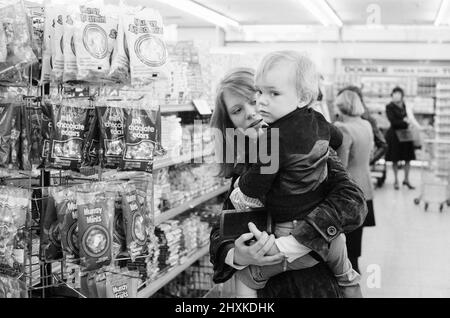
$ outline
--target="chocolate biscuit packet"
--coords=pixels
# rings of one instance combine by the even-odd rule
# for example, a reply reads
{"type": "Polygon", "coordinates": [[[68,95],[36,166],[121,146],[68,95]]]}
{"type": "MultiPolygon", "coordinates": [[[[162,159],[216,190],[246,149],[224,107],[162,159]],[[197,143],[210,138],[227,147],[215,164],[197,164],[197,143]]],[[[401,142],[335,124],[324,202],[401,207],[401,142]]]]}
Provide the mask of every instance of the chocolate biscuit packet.
{"type": "Polygon", "coordinates": [[[56,169],[73,170],[78,171],[81,165],[83,145],[83,140],[88,123],[89,108],[89,101],[86,99],[79,99],[75,100],[66,100],[61,104],[52,104],[52,130],[50,146],[49,166],[56,169]]]}
{"type": "Polygon", "coordinates": [[[101,106],[97,108],[100,132],[100,141],[101,149],[103,149],[102,163],[105,168],[115,169],[118,168],[122,158],[125,145],[124,135],[125,119],[125,113],[123,108],[114,105],[112,106],[101,106]]]}
{"type": "Polygon", "coordinates": [[[78,239],[80,250],[80,263],[83,269],[87,271],[95,270],[111,263],[112,255],[111,251],[112,239],[112,233],[114,213],[114,195],[109,192],[101,191],[84,192],[77,192],[78,221],[79,233],[78,239]]]}
{"type": "Polygon", "coordinates": [[[146,250],[147,236],[145,218],[145,216],[137,194],[136,187],[129,183],[127,183],[122,194],[122,201],[123,223],[125,227],[127,249],[132,262],[136,261],[136,257],[144,254],[146,250]]]}
{"type": "Polygon", "coordinates": [[[151,172],[153,168],[153,162],[154,150],[157,146],[160,139],[161,116],[159,110],[137,107],[135,108],[125,109],[126,118],[125,135],[125,148],[119,168],[121,170],[127,170],[151,172]]]}

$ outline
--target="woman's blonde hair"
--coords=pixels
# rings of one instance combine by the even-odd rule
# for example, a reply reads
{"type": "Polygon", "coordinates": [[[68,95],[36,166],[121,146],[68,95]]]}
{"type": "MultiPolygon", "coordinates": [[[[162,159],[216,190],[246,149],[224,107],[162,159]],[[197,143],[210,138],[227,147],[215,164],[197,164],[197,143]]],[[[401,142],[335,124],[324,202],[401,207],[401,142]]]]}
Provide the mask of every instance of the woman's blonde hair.
{"type": "Polygon", "coordinates": [[[220,82],[217,88],[215,102],[215,107],[210,122],[210,126],[220,130],[221,132],[222,143],[216,142],[216,146],[222,145],[223,149],[216,149],[217,153],[222,154],[222,162],[220,175],[226,177],[231,177],[234,169],[234,163],[226,163],[226,154],[232,152],[236,158],[237,152],[236,143],[228,138],[229,134],[226,133],[227,128],[236,128],[230,119],[224,99],[224,92],[226,91],[235,95],[241,96],[248,99],[253,98],[256,92],[254,86],[254,79],[255,73],[253,69],[249,68],[235,68],[228,72],[220,82]],[[231,149],[231,145],[235,145],[235,149],[231,149]]]}
{"type": "Polygon", "coordinates": [[[346,90],[339,94],[336,100],[336,105],[341,112],[346,115],[355,117],[360,116],[364,113],[364,107],[358,94],[350,90],[346,90]]]}
{"type": "Polygon", "coordinates": [[[267,72],[278,63],[282,61],[287,61],[292,63],[295,73],[295,82],[298,98],[303,97],[307,93],[311,94],[311,99],[310,104],[316,101],[319,94],[319,80],[320,76],[317,70],[315,63],[307,56],[299,52],[291,50],[285,50],[283,51],[275,51],[267,54],[262,60],[257,68],[256,79],[264,77],[267,72]]]}

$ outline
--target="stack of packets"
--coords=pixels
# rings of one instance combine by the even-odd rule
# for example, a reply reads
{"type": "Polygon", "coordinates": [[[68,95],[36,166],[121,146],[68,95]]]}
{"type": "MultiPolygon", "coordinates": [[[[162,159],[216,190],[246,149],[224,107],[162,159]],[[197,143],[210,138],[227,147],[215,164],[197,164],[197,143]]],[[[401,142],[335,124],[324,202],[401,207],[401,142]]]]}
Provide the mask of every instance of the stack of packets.
{"type": "Polygon", "coordinates": [[[181,251],[181,245],[182,231],[179,227],[179,221],[175,220],[171,220],[164,222],[155,228],[155,233],[158,238],[159,250],[158,264],[161,272],[167,270],[169,270],[179,264],[180,255],[181,251]]]}

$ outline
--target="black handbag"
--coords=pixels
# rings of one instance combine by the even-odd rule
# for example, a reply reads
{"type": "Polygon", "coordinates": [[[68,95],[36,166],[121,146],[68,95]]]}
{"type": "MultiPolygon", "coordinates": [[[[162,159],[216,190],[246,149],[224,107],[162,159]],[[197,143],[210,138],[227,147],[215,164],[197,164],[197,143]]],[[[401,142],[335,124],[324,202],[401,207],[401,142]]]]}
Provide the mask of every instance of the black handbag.
{"type": "Polygon", "coordinates": [[[410,142],[414,141],[414,137],[410,129],[406,128],[408,129],[401,129],[395,130],[395,132],[400,143],[401,142],[410,142]]]}

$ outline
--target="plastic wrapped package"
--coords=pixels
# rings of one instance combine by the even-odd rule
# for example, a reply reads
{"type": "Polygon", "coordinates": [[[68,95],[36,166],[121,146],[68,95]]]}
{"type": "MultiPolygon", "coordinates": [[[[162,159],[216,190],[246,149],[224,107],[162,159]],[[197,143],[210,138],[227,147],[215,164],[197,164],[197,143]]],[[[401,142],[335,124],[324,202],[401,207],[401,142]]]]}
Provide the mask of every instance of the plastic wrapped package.
{"type": "Polygon", "coordinates": [[[0,265],[3,274],[14,277],[19,275],[24,270],[25,250],[27,243],[25,229],[27,215],[31,198],[31,191],[13,187],[3,186],[0,189],[0,265]]]}
{"type": "Polygon", "coordinates": [[[126,118],[125,135],[125,148],[120,165],[120,170],[132,170],[152,172],[154,151],[155,147],[159,144],[160,138],[161,117],[159,110],[138,106],[131,108],[125,109],[126,118]]]}
{"type": "Polygon", "coordinates": [[[68,99],[59,104],[52,104],[52,130],[50,146],[49,164],[51,168],[71,170],[77,170],[81,167],[83,144],[83,139],[88,128],[88,115],[91,108],[88,99],[68,99]]]}
{"type": "Polygon", "coordinates": [[[99,120],[100,134],[100,144],[103,150],[103,166],[106,168],[110,168],[114,169],[119,167],[119,164],[122,158],[125,145],[124,137],[125,119],[125,113],[123,108],[116,106],[116,103],[111,102],[111,106],[98,106],[97,111],[99,120]]]}
{"type": "Polygon", "coordinates": [[[6,276],[2,275],[0,275],[0,299],[5,298],[28,298],[28,295],[25,282],[19,279],[6,276]]]}
{"type": "Polygon", "coordinates": [[[64,66],[64,38],[63,40],[64,32],[64,27],[66,12],[66,6],[59,5],[55,7],[53,19],[54,23],[54,30],[52,38],[52,69],[51,78],[53,81],[60,82],[63,80],[64,66]]]}
{"type": "Polygon", "coordinates": [[[42,83],[46,83],[50,82],[51,78],[53,61],[54,58],[53,53],[53,41],[55,29],[54,22],[56,11],[55,7],[47,4],[44,7],[44,13],[45,17],[44,26],[44,33],[42,55],[42,62],[41,79],[42,83]]]}
{"type": "Polygon", "coordinates": [[[106,298],[136,298],[139,280],[138,277],[139,277],[138,273],[125,270],[120,273],[107,273],[106,278],[106,298]]]}
{"type": "Polygon", "coordinates": [[[77,64],[75,47],[74,36],[75,29],[74,22],[74,17],[77,7],[76,5],[68,5],[65,17],[63,33],[63,48],[64,56],[63,79],[64,82],[76,80],[77,76],[77,64]]]}
{"type": "Polygon", "coordinates": [[[10,1],[11,4],[1,8],[0,13],[0,28],[4,31],[0,35],[0,51],[4,52],[0,55],[4,56],[5,48],[6,46],[6,58],[1,58],[0,56],[0,81],[12,83],[22,82],[26,80],[23,76],[22,69],[27,66],[37,62],[36,56],[33,52],[31,45],[31,38],[28,18],[24,7],[22,1],[17,0],[13,1],[10,1]]]}
{"type": "Polygon", "coordinates": [[[20,104],[14,103],[8,103],[0,104],[0,137],[1,135],[0,144],[0,167],[18,169],[20,168],[20,145],[21,123],[20,117],[21,113],[20,104]]]}
{"type": "Polygon", "coordinates": [[[41,135],[42,139],[42,143],[41,154],[40,152],[42,166],[46,166],[49,162],[50,150],[50,143],[53,129],[52,122],[52,105],[48,100],[41,105],[42,116],[41,135]]]}
{"type": "Polygon", "coordinates": [[[74,32],[75,48],[78,72],[77,79],[87,81],[107,80],[110,69],[111,55],[117,36],[118,14],[109,7],[104,6],[102,1],[93,0],[84,2],[79,5],[79,10],[75,15],[74,32]]]}
{"type": "Polygon", "coordinates": [[[150,8],[145,8],[132,14],[127,14],[123,15],[123,28],[125,32],[125,37],[129,55],[131,80],[131,84],[147,84],[156,79],[169,77],[166,67],[168,59],[168,54],[166,45],[163,39],[163,30],[164,30],[162,18],[159,12],[150,8]]]}
{"type": "Polygon", "coordinates": [[[93,188],[77,192],[78,223],[79,231],[80,262],[83,269],[87,271],[95,270],[110,264],[112,259],[112,250],[111,250],[113,234],[114,207],[115,197],[112,192],[106,192],[107,185],[99,182],[93,192],[93,188]]]}
{"type": "Polygon", "coordinates": [[[55,260],[59,260],[63,257],[61,245],[61,218],[58,219],[58,215],[56,207],[55,200],[53,196],[53,192],[51,192],[48,198],[43,200],[43,204],[45,204],[45,208],[41,216],[41,231],[40,256],[41,260],[49,262],[55,260]]]}
{"type": "Polygon", "coordinates": [[[115,42],[113,51],[112,58],[111,66],[109,75],[114,81],[124,83],[130,83],[130,66],[129,55],[126,48],[127,44],[125,37],[125,32],[123,22],[123,18],[119,16],[119,20],[117,34],[117,39],[115,42]]]}
{"type": "Polygon", "coordinates": [[[97,111],[94,107],[88,110],[87,129],[84,135],[83,151],[82,166],[94,166],[99,164],[100,137],[100,130],[98,116],[97,111]]]}
{"type": "Polygon", "coordinates": [[[4,26],[0,26],[0,63],[2,63],[6,62],[7,55],[7,51],[6,42],[7,41],[5,31],[3,27],[4,26]]]}

